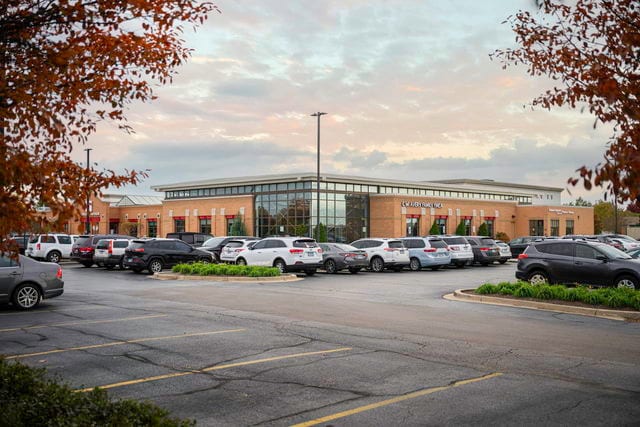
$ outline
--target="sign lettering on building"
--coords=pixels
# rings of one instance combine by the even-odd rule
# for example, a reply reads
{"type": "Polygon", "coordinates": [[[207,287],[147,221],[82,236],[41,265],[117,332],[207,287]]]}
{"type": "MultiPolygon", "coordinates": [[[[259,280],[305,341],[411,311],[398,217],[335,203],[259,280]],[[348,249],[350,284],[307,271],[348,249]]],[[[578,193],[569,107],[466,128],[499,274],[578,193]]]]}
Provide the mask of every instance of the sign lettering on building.
{"type": "Polygon", "coordinates": [[[401,201],[401,207],[410,207],[431,208],[442,208],[443,204],[439,202],[430,202],[410,201],[401,201]]]}
{"type": "Polygon", "coordinates": [[[556,213],[560,215],[567,214],[573,214],[576,212],[572,211],[569,211],[561,209],[551,209],[550,207],[549,212],[551,212],[556,213]]]}

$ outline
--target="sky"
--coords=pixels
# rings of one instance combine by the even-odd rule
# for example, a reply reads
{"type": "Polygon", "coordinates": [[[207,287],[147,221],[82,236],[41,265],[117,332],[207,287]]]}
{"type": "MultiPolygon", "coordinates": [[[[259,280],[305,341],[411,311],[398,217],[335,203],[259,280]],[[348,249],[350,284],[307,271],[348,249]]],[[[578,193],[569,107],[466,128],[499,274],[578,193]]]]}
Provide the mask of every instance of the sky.
{"type": "MultiPolygon", "coordinates": [[[[554,85],[549,79],[529,77],[525,66],[503,68],[501,63],[488,55],[496,50],[515,46],[515,37],[505,19],[520,10],[535,10],[533,0],[442,1],[430,0],[348,0],[330,1],[254,0],[216,0],[221,13],[213,13],[198,31],[185,33],[186,44],[193,49],[192,58],[179,69],[171,85],[156,88],[156,101],[132,104],[126,116],[136,133],[128,136],[111,123],[101,123],[88,144],[97,167],[120,171],[150,169],[149,176],[141,185],[110,191],[129,194],[157,194],[150,186],[196,180],[295,172],[316,172],[317,120],[309,114],[319,111],[328,113],[321,118],[321,172],[380,178],[423,181],[459,178],[484,179],[564,188],[579,166],[599,163],[611,132],[601,125],[594,128],[594,117],[587,112],[565,108],[551,110],[531,109],[530,101],[554,85]]],[[[592,201],[602,198],[602,191],[586,192],[581,185],[563,193],[563,203],[580,196],[592,201]]],[[[80,149],[77,161],[85,161],[80,149]]]]}

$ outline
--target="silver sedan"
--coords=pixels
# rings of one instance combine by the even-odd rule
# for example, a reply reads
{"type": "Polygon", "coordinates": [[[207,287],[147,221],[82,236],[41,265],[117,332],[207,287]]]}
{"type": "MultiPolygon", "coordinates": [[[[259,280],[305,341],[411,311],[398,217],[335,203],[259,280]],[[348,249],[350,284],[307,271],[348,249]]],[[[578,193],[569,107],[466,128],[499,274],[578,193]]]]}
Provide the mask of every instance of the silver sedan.
{"type": "Polygon", "coordinates": [[[62,269],[58,264],[46,262],[40,262],[21,255],[17,260],[10,257],[6,254],[0,254],[0,303],[6,303],[11,302],[16,308],[24,310],[36,307],[42,299],[56,297],[63,293],[62,269]]]}

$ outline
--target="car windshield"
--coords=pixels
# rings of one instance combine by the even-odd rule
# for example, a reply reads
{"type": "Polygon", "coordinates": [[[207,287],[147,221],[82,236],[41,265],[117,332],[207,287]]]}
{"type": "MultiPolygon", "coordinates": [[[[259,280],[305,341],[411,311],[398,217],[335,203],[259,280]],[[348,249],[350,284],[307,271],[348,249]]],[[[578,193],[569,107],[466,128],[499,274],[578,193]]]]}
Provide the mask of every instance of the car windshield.
{"type": "Polygon", "coordinates": [[[235,248],[242,247],[244,243],[243,241],[229,241],[226,245],[226,247],[233,248],[235,248]]]}
{"type": "Polygon", "coordinates": [[[399,240],[397,241],[389,241],[388,244],[389,248],[402,249],[404,248],[404,244],[400,241],[399,240]]]}
{"type": "Polygon", "coordinates": [[[432,248],[447,248],[447,243],[442,240],[438,239],[432,239],[430,240],[429,241],[429,245],[430,244],[432,248]]]}
{"type": "Polygon", "coordinates": [[[104,249],[108,248],[109,244],[109,240],[103,240],[105,239],[98,241],[97,245],[96,246],[97,249],[104,249]]]}
{"type": "Polygon", "coordinates": [[[335,244],[333,245],[341,251],[349,252],[354,251],[360,251],[360,250],[350,245],[344,244],[335,244]]]}
{"type": "Polygon", "coordinates": [[[485,245],[491,246],[496,244],[494,240],[489,238],[482,238],[480,239],[482,244],[485,245]]]}
{"type": "Polygon", "coordinates": [[[315,240],[309,239],[305,240],[297,240],[293,242],[293,247],[304,247],[311,248],[316,247],[318,246],[315,240]]]}
{"type": "Polygon", "coordinates": [[[600,251],[604,252],[607,257],[611,259],[631,259],[632,257],[626,253],[614,247],[604,244],[597,246],[600,251]]]}
{"type": "Polygon", "coordinates": [[[90,239],[90,237],[79,237],[74,241],[74,245],[77,246],[82,246],[86,244],[90,239]]]}
{"type": "Polygon", "coordinates": [[[467,244],[467,242],[465,238],[461,237],[446,237],[442,239],[448,244],[451,245],[463,245],[467,244]]]}
{"type": "Polygon", "coordinates": [[[215,247],[222,243],[225,239],[224,237],[215,237],[207,240],[203,243],[203,247],[215,247]]]}

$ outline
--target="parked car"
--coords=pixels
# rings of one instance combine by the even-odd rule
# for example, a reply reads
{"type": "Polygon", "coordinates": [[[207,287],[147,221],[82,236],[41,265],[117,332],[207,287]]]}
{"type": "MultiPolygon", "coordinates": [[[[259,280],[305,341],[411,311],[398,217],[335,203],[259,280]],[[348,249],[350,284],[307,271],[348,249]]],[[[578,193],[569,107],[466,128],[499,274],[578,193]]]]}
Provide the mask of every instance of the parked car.
{"type": "Polygon", "coordinates": [[[178,239],[167,239],[153,238],[151,239],[135,239],[130,242],[129,246],[125,249],[124,266],[129,268],[136,273],[139,273],[146,269],[151,273],[157,273],[165,269],[181,263],[200,262],[213,262],[213,256],[208,252],[196,248],[178,239]]]}
{"type": "Polygon", "coordinates": [[[166,235],[167,238],[172,238],[181,240],[195,247],[199,247],[203,245],[204,242],[213,237],[212,235],[204,233],[194,232],[173,232],[166,235]]]}
{"type": "Polygon", "coordinates": [[[70,257],[72,245],[72,238],[67,234],[55,234],[42,234],[33,236],[29,242],[25,251],[25,255],[29,257],[55,263],[59,263],[61,259],[70,257]]]}
{"type": "Polygon", "coordinates": [[[36,307],[43,299],[56,297],[62,294],[64,285],[62,278],[62,269],[59,265],[48,262],[39,262],[22,255],[16,259],[0,253],[0,303],[6,303],[11,302],[16,308],[24,310],[36,307]]]}
{"type": "Polygon", "coordinates": [[[639,259],[640,257],[640,248],[636,249],[634,249],[626,253],[630,256],[635,259],[639,259]]]}
{"type": "Polygon", "coordinates": [[[471,246],[463,236],[451,235],[439,236],[447,244],[450,254],[451,260],[451,264],[456,266],[458,268],[462,268],[466,265],[472,265],[474,257],[471,246]]]}
{"type": "Polygon", "coordinates": [[[24,255],[30,239],[31,239],[31,235],[26,233],[24,234],[15,234],[10,236],[8,239],[14,241],[17,246],[20,254],[24,255]]]}
{"type": "Polygon", "coordinates": [[[369,260],[366,251],[358,249],[347,244],[339,243],[321,243],[322,254],[324,270],[328,273],[333,274],[341,270],[347,269],[353,274],[358,273],[360,270],[369,266],[369,260]]]}
{"type": "Polygon", "coordinates": [[[80,235],[73,244],[70,257],[72,261],[77,261],[85,267],[89,268],[95,263],[94,259],[95,249],[99,241],[103,239],[118,239],[131,240],[135,238],[129,235],[107,234],[99,234],[95,235],[80,235]]]}
{"type": "Polygon", "coordinates": [[[523,236],[511,240],[508,244],[510,248],[513,258],[517,258],[521,253],[523,253],[527,246],[532,242],[545,240],[547,238],[544,236],[523,236]]]}
{"type": "Polygon", "coordinates": [[[238,239],[230,240],[222,249],[220,253],[220,262],[235,263],[239,255],[243,252],[247,250],[257,243],[259,240],[251,238],[251,240],[245,239],[238,239]]]}
{"type": "Polygon", "coordinates": [[[367,252],[369,259],[369,266],[373,272],[381,272],[385,269],[392,269],[395,271],[401,271],[404,267],[408,267],[410,262],[408,250],[404,246],[400,239],[378,238],[364,238],[353,242],[350,244],[358,249],[362,249],[367,252]]]}
{"type": "Polygon", "coordinates": [[[260,240],[237,258],[236,263],[242,265],[273,266],[279,268],[281,272],[299,271],[303,271],[308,275],[316,274],[316,270],[322,266],[322,250],[314,239],[301,237],[274,237],[260,240]]]}
{"type": "Polygon", "coordinates": [[[598,286],[613,286],[640,289],[640,261],[621,251],[603,243],[577,239],[573,240],[562,240],[538,242],[531,244],[519,258],[516,273],[516,278],[536,284],[545,283],[575,283],[598,286]]]}
{"type": "Polygon", "coordinates": [[[259,238],[251,236],[219,236],[208,239],[204,242],[200,249],[205,250],[213,254],[216,262],[220,262],[221,258],[220,258],[222,249],[226,244],[232,240],[244,239],[245,240],[259,240],[259,238]]]}
{"type": "Polygon", "coordinates": [[[513,258],[511,250],[508,244],[500,240],[495,240],[497,247],[498,245],[500,257],[499,262],[501,264],[505,264],[509,259],[513,258]]]}
{"type": "Polygon", "coordinates": [[[500,253],[499,248],[492,238],[484,236],[467,236],[465,237],[471,246],[474,256],[474,263],[478,263],[484,266],[486,266],[494,262],[500,262],[500,253]]]}
{"type": "Polygon", "coordinates": [[[616,238],[612,237],[611,240],[621,246],[621,250],[628,251],[629,251],[640,248],[640,242],[625,239],[621,238],[616,238]]]}
{"type": "Polygon", "coordinates": [[[98,266],[103,266],[108,269],[112,269],[118,265],[120,269],[124,269],[124,256],[126,248],[130,245],[131,239],[102,239],[97,242],[93,259],[98,266]]]}
{"type": "Polygon", "coordinates": [[[563,237],[563,239],[580,240],[594,241],[598,241],[607,244],[616,248],[620,250],[624,250],[624,246],[620,243],[616,241],[612,238],[605,235],[568,235],[563,237]]]}
{"type": "Polygon", "coordinates": [[[410,270],[414,271],[418,271],[423,268],[427,267],[434,271],[451,264],[451,256],[446,242],[440,238],[436,237],[409,237],[400,239],[408,251],[410,260],[409,265],[410,270]]]}

